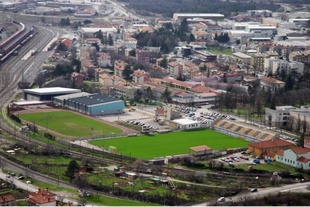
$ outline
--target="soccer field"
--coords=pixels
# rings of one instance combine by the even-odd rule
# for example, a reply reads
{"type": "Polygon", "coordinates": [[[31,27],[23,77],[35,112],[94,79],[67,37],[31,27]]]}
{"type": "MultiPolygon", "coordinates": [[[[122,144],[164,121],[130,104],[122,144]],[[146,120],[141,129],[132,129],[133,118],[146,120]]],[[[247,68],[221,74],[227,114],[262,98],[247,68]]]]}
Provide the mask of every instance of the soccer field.
{"type": "Polygon", "coordinates": [[[18,116],[22,119],[40,126],[46,128],[64,135],[79,137],[89,137],[96,134],[105,135],[118,134],[122,133],[122,130],[117,128],[84,116],[74,113],[67,111],[54,111],[50,112],[33,113],[25,114],[21,114],[18,116]]]}
{"type": "Polygon", "coordinates": [[[231,148],[246,147],[249,142],[245,140],[237,138],[231,137],[227,135],[216,132],[212,130],[200,130],[198,131],[174,132],[163,134],[159,134],[147,136],[130,137],[122,138],[105,139],[95,140],[91,140],[90,143],[97,146],[102,147],[108,150],[110,146],[116,147],[116,152],[124,155],[128,155],[139,158],[147,159],[151,159],[156,157],[160,157],[172,155],[185,154],[193,152],[188,148],[201,145],[206,145],[215,150],[231,148]]]}

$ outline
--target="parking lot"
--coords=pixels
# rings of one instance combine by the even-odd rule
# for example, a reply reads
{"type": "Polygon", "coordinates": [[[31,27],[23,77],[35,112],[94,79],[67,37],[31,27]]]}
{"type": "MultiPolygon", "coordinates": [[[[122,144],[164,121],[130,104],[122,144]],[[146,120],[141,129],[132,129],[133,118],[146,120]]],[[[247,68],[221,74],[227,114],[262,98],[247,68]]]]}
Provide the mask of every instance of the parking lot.
{"type": "Polygon", "coordinates": [[[128,108],[124,110],[124,113],[103,116],[97,117],[99,118],[107,121],[114,122],[121,121],[125,122],[129,124],[140,126],[144,126],[147,128],[155,130],[160,129],[164,129],[167,127],[165,126],[159,125],[159,123],[155,122],[155,111],[156,107],[131,107],[133,108],[128,108]]]}
{"type": "Polygon", "coordinates": [[[268,159],[265,160],[265,159],[254,158],[250,155],[247,154],[246,151],[242,151],[244,152],[240,152],[232,154],[227,155],[220,158],[218,158],[215,160],[222,163],[225,165],[227,165],[233,167],[237,165],[246,164],[250,166],[251,165],[263,164],[265,163],[272,162],[272,160],[268,159]]]}

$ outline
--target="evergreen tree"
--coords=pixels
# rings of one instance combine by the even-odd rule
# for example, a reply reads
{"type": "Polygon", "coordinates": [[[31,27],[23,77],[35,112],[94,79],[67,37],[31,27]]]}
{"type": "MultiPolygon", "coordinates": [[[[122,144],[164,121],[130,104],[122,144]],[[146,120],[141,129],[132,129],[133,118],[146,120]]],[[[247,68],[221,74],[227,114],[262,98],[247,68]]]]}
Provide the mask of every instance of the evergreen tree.
{"type": "Polygon", "coordinates": [[[164,67],[162,68],[167,68],[168,64],[167,58],[165,56],[163,59],[159,64],[159,66],[164,67]]]}
{"type": "Polygon", "coordinates": [[[114,43],[113,38],[111,34],[109,34],[108,37],[108,45],[112,46],[114,43]]]}
{"type": "Polygon", "coordinates": [[[189,42],[194,42],[195,40],[195,38],[193,34],[190,34],[189,37],[189,42]]]}
{"type": "Polygon", "coordinates": [[[304,141],[305,135],[306,134],[302,133],[299,138],[297,142],[297,146],[302,147],[303,149],[304,145],[304,141]]]}
{"type": "Polygon", "coordinates": [[[126,81],[127,80],[131,81],[132,79],[132,75],[133,71],[129,65],[126,65],[123,71],[123,77],[126,81]]]}
{"type": "Polygon", "coordinates": [[[166,88],[164,92],[162,94],[162,98],[165,103],[169,103],[171,100],[171,93],[168,88],[168,86],[166,86],[166,88]]]}
{"type": "Polygon", "coordinates": [[[285,82],[284,91],[288,91],[293,89],[294,87],[294,79],[291,73],[285,78],[285,82]]]}
{"type": "Polygon", "coordinates": [[[69,163],[69,164],[65,173],[65,174],[68,178],[69,176],[70,182],[75,178],[75,171],[76,173],[79,169],[79,166],[76,160],[72,159],[69,163]]]}
{"type": "Polygon", "coordinates": [[[218,35],[219,34],[215,33],[214,38],[215,41],[218,41],[218,35]]]}

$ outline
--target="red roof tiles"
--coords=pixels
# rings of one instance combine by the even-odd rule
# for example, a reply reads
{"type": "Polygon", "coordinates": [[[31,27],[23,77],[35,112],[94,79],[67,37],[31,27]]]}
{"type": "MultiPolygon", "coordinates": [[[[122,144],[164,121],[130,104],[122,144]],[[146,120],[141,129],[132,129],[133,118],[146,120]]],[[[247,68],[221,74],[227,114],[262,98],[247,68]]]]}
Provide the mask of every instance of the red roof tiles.
{"type": "Polygon", "coordinates": [[[274,139],[276,140],[271,140],[259,142],[249,144],[249,146],[250,146],[261,149],[271,148],[280,147],[290,146],[294,146],[294,144],[290,142],[280,139],[274,139]]]}
{"type": "Polygon", "coordinates": [[[291,150],[296,154],[304,154],[310,152],[310,149],[309,148],[295,147],[291,147],[291,150]]]}
{"type": "Polygon", "coordinates": [[[191,147],[190,149],[196,152],[206,151],[207,150],[211,150],[211,148],[207,147],[209,146],[203,145],[201,146],[191,147]]]}
{"type": "Polygon", "coordinates": [[[300,156],[297,160],[297,161],[305,163],[309,162],[310,160],[309,158],[301,157],[300,156]]]}

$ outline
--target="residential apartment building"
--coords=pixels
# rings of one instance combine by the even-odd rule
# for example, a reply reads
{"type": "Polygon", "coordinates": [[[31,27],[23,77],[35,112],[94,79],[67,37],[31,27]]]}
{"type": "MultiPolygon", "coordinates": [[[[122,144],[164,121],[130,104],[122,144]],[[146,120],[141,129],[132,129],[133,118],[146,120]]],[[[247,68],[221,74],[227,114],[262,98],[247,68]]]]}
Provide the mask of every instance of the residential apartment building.
{"type": "Polygon", "coordinates": [[[302,75],[303,73],[304,75],[304,63],[299,62],[295,61],[289,61],[281,59],[270,58],[266,58],[268,59],[265,59],[264,70],[265,74],[268,74],[270,71],[272,74],[276,74],[282,72],[280,71],[285,71],[286,74],[288,74],[292,71],[294,71],[302,75]]]}
{"type": "Polygon", "coordinates": [[[170,62],[168,63],[167,72],[169,73],[170,77],[176,78],[180,76],[181,74],[182,76],[183,71],[183,67],[180,63],[173,61],[174,62],[170,62]]]}
{"type": "Polygon", "coordinates": [[[155,63],[157,55],[160,51],[160,48],[156,47],[149,47],[147,48],[141,49],[137,49],[136,52],[136,58],[139,62],[147,64],[151,63],[155,63]]]}
{"type": "Polygon", "coordinates": [[[274,92],[282,88],[284,88],[285,84],[285,82],[281,81],[271,77],[262,77],[260,80],[260,85],[262,89],[263,87],[263,90],[269,90],[269,89],[273,92],[274,92]]]}
{"type": "Polygon", "coordinates": [[[109,89],[109,95],[113,96],[114,97],[128,99],[132,100],[136,98],[136,97],[139,92],[142,92],[142,87],[134,86],[128,86],[112,85],[109,89]]]}
{"type": "Polygon", "coordinates": [[[137,69],[139,70],[135,70],[132,75],[132,80],[134,83],[138,83],[143,84],[141,83],[148,82],[150,80],[150,76],[149,73],[143,70],[137,69]]]}
{"type": "Polygon", "coordinates": [[[291,60],[292,60],[306,64],[310,64],[310,50],[305,50],[307,51],[295,51],[290,53],[289,58],[291,60]]]}
{"type": "Polygon", "coordinates": [[[251,57],[251,63],[250,63],[252,67],[253,65],[254,69],[254,70],[259,71],[263,71],[264,67],[264,62],[265,56],[263,54],[259,53],[257,54],[253,54],[251,57]]]}
{"type": "Polygon", "coordinates": [[[296,108],[292,106],[276,106],[276,109],[265,108],[265,122],[267,126],[272,127],[276,127],[280,128],[287,127],[290,122],[290,112],[296,108]]]}
{"type": "Polygon", "coordinates": [[[309,134],[310,132],[310,108],[306,108],[302,107],[300,109],[292,110],[290,113],[290,128],[295,131],[297,131],[301,133],[309,134]]]}
{"type": "Polygon", "coordinates": [[[118,76],[122,78],[123,78],[123,72],[125,68],[126,64],[127,65],[124,61],[119,60],[115,60],[117,61],[114,61],[114,75],[118,76]]]}
{"type": "Polygon", "coordinates": [[[111,55],[108,53],[101,52],[97,54],[98,57],[97,58],[98,66],[101,67],[108,67],[112,66],[111,61],[111,55]]]}

